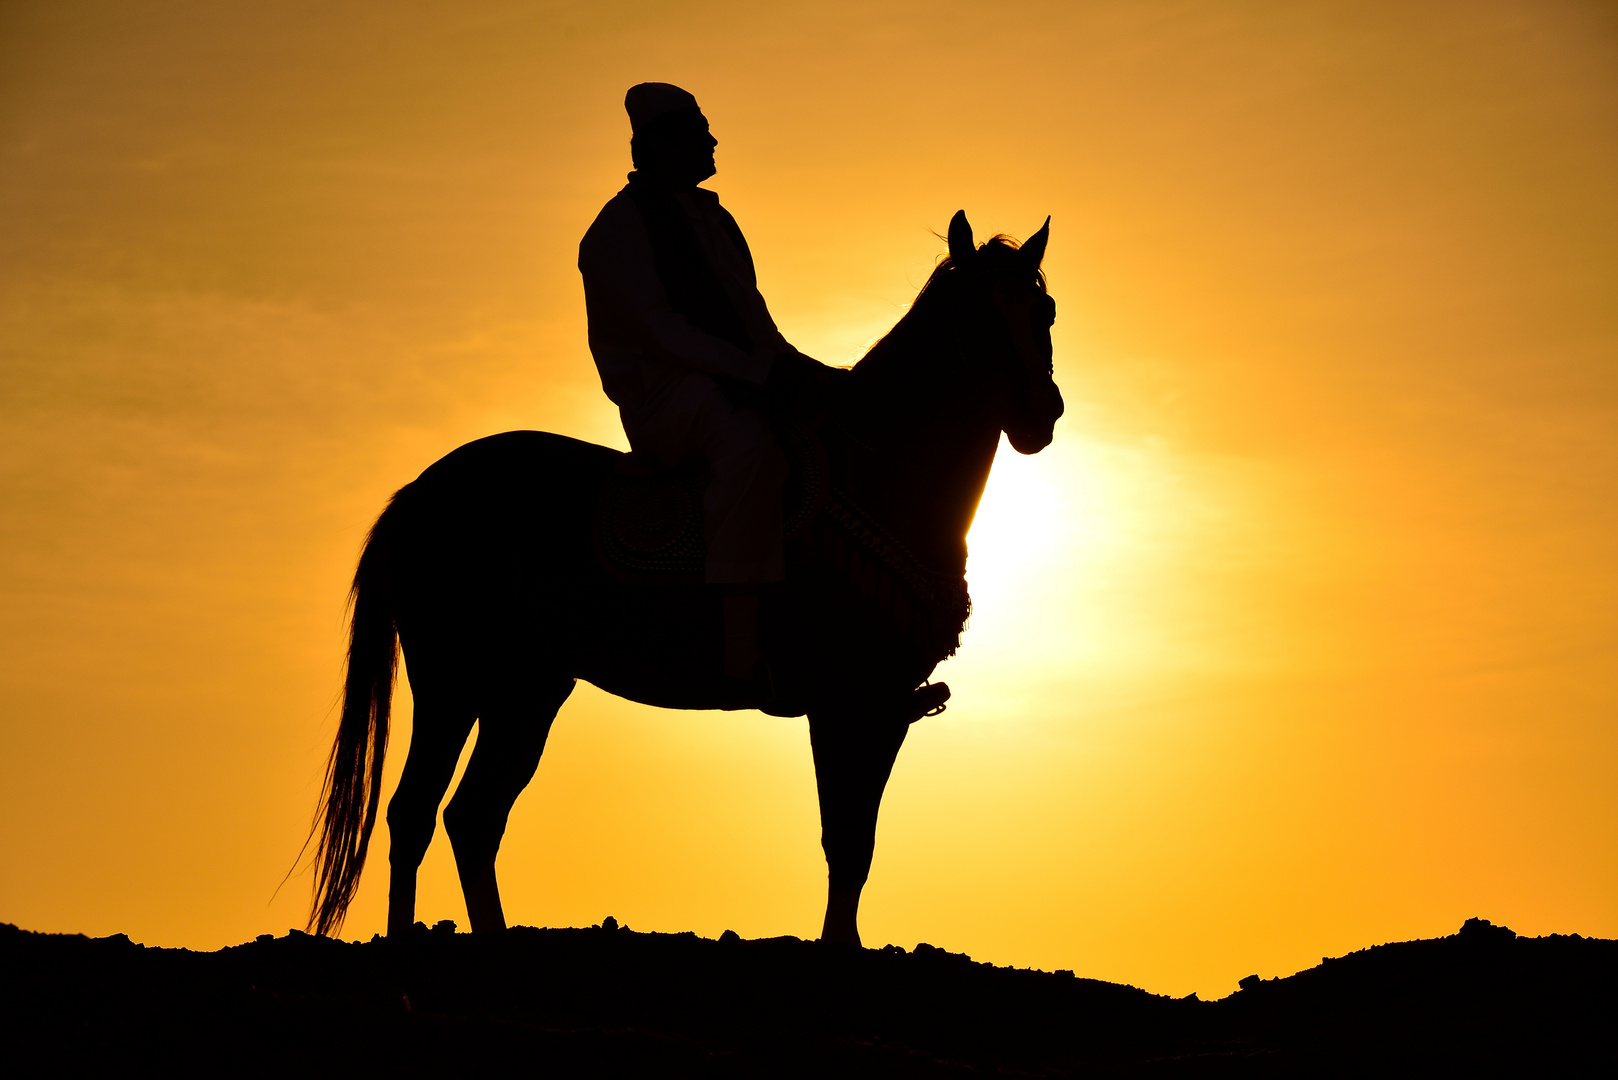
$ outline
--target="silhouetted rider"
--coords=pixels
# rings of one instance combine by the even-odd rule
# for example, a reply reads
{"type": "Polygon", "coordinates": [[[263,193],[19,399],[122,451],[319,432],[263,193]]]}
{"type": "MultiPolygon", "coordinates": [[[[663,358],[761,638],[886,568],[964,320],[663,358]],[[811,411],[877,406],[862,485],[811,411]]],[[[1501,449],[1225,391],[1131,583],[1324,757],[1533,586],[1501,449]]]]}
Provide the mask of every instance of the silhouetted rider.
{"type": "Polygon", "coordinates": [[[629,89],[624,103],[632,124],[630,183],[604,206],[580,244],[579,266],[585,287],[591,349],[607,395],[616,403],[632,448],[672,465],[692,455],[707,460],[713,474],[705,502],[706,582],[724,588],[726,675],[747,680],[762,675],[757,630],[758,589],[784,577],[781,494],[787,468],[766,418],[744,402],[750,389],[779,398],[816,383],[828,369],[795,350],[780,334],[758,289],[750,251],[740,229],[714,193],[695,186],[715,173],[715,140],[693,95],[668,83],[643,83],[629,89]]]}

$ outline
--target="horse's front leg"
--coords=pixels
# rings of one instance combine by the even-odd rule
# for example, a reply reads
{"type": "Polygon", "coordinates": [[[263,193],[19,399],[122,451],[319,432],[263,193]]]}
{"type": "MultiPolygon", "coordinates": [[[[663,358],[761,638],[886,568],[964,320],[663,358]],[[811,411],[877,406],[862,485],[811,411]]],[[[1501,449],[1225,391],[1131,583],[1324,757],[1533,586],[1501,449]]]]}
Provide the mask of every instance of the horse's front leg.
{"type": "Polygon", "coordinates": [[[857,924],[859,899],[871,866],[880,800],[909,725],[901,711],[858,706],[810,712],[810,731],[822,820],[822,844],[828,864],[828,901],[821,939],[858,946],[861,942],[857,924]]]}

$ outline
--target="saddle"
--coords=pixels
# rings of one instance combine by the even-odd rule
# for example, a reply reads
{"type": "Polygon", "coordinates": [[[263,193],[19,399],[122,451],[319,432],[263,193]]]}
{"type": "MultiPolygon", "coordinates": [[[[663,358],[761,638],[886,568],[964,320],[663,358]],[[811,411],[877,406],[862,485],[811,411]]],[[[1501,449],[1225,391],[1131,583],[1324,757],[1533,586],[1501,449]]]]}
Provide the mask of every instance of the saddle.
{"type": "MultiPolygon", "coordinates": [[[[643,471],[627,456],[606,482],[597,502],[593,531],[595,551],[602,566],[615,577],[634,584],[680,586],[702,585],[706,553],[703,502],[710,478],[706,464],[697,458],[672,469],[643,471]]],[[[802,535],[823,508],[830,488],[826,456],[816,436],[798,424],[777,424],[777,440],[790,468],[783,492],[785,538],[788,543],[802,535]]]]}
{"type": "MultiPolygon", "coordinates": [[[[884,619],[930,665],[955,653],[971,607],[963,566],[949,569],[925,566],[872,515],[847,496],[831,472],[824,448],[812,430],[784,422],[776,427],[778,442],[790,467],[782,499],[789,573],[823,595],[840,595],[848,610],[868,610],[884,619]]],[[[707,465],[698,461],[672,469],[641,473],[628,456],[621,459],[598,497],[593,527],[594,548],[601,566],[614,577],[636,585],[700,587],[704,580],[705,553],[703,502],[709,480],[707,465]]]]}

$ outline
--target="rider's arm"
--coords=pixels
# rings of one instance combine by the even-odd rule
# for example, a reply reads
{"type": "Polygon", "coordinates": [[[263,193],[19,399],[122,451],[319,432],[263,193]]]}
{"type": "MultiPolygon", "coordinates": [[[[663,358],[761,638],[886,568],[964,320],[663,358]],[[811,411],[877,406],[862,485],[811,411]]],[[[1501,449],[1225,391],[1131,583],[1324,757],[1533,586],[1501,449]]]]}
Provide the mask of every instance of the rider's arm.
{"type": "Polygon", "coordinates": [[[638,211],[626,197],[608,204],[581,242],[579,265],[593,313],[598,309],[617,324],[616,328],[650,354],[667,361],[711,374],[731,377],[761,387],[770,373],[773,356],[770,352],[749,353],[698,328],[672,309],[656,270],[653,249],[638,211]]]}

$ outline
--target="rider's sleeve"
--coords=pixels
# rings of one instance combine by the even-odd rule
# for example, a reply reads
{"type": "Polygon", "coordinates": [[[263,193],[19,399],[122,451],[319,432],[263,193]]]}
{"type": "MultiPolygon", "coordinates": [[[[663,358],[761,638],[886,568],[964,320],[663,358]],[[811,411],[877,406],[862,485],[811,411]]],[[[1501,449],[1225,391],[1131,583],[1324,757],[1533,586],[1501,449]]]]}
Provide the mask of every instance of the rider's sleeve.
{"type": "Polygon", "coordinates": [[[634,340],[638,346],[658,358],[711,374],[729,376],[754,385],[763,385],[774,357],[769,353],[749,353],[696,327],[672,309],[656,270],[652,246],[638,211],[626,196],[609,203],[581,242],[579,265],[591,307],[616,323],[615,330],[634,340]]]}

